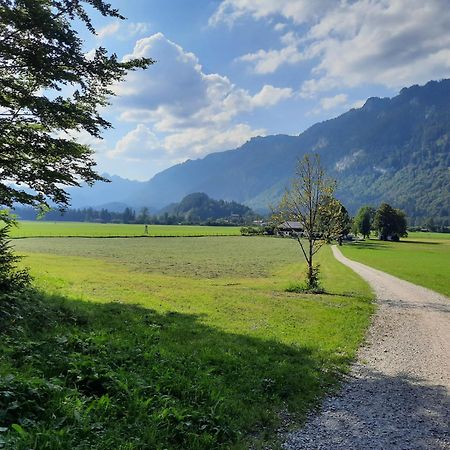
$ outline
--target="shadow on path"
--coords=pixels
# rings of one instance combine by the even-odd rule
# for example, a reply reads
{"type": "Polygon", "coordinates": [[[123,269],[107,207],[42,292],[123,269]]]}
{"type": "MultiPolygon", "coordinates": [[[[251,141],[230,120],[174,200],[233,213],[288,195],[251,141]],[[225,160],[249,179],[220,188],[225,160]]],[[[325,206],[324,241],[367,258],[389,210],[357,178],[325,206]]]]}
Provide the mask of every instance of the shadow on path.
{"type": "Polygon", "coordinates": [[[362,366],[355,366],[355,375],[349,379],[339,396],[327,399],[324,404],[321,413],[310,420],[305,428],[287,436],[284,449],[321,450],[448,450],[450,446],[450,398],[444,386],[428,385],[422,380],[405,375],[389,376],[362,366]]]}

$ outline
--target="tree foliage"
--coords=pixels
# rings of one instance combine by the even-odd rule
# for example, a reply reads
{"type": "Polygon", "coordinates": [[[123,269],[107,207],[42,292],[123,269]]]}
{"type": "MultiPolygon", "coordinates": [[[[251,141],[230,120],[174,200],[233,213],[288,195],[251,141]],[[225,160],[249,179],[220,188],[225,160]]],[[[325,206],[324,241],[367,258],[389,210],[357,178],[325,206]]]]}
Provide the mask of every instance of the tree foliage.
{"type": "Polygon", "coordinates": [[[31,278],[27,270],[17,268],[17,263],[21,258],[13,253],[8,236],[10,229],[14,224],[9,215],[3,218],[6,222],[4,226],[0,227],[0,293],[6,293],[15,292],[23,289],[29,285],[31,278]]]}
{"type": "Polygon", "coordinates": [[[358,211],[354,219],[353,224],[353,229],[356,234],[361,234],[364,239],[369,237],[372,228],[376,210],[370,206],[362,206],[358,211]]]}
{"type": "Polygon", "coordinates": [[[120,62],[115,54],[110,54],[102,47],[96,49],[93,56],[89,56],[84,52],[83,43],[73,26],[74,21],[82,22],[91,33],[96,33],[86,8],[102,15],[123,19],[120,13],[102,0],[0,0],[0,205],[11,206],[15,202],[36,206],[53,202],[63,207],[69,203],[69,197],[63,186],[79,186],[82,181],[91,184],[103,178],[96,173],[91,147],[75,142],[74,133],[81,132],[99,139],[103,130],[112,125],[100,115],[99,108],[108,104],[108,97],[112,95],[111,85],[123,79],[127,71],[146,67],[154,61],[145,58],[120,62]]]}
{"type": "Polygon", "coordinates": [[[217,200],[210,198],[207,194],[198,192],[189,194],[182,199],[179,203],[170,206],[163,211],[175,216],[178,221],[186,221],[196,223],[203,223],[209,220],[225,219],[233,216],[238,217],[244,217],[254,215],[250,208],[234,201],[217,200]]]}
{"type": "Polygon", "coordinates": [[[343,237],[347,235],[350,231],[352,226],[352,221],[347,210],[341,202],[333,197],[331,195],[324,203],[324,205],[319,216],[319,229],[328,230],[327,238],[329,243],[333,239],[338,239],[340,243],[343,237]]]}
{"type": "Polygon", "coordinates": [[[335,182],[329,179],[322,168],[319,155],[314,153],[313,155],[305,155],[303,159],[298,161],[294,178],[289,189],[285,193],[273,216],[273,220],[277,223],[299,222],[305,241],[297,234],[297,239],[304,257],[307,263],[307,289],[316,289],[318,282],[318,269],[314,265],[314,256],[325,243],[340,236],[343,231],[343,211],[340,204],[333,196],[335,188],[335,182]]]}
{"type": "Polygon", "coordinates": [[[400,237],[404,237],[407,236],[407,225],[405,213],[399,209],[395,209],[387,203],[382,203],[376,212],[374,220],[374,228],[379,234],[379,238],[382,240],[391,240],[398,241],[400,237]]]}

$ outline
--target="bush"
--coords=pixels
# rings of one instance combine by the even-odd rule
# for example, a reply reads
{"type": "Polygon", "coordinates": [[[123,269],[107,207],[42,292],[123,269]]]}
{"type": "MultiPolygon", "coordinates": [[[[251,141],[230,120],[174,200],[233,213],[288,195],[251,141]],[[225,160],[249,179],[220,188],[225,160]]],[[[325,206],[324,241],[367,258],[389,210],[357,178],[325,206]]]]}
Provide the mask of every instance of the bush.
{"type": "Polygon", "coordinates": [[[312,277],[308,280],[308,272],[307,274],[308,269],[306,269],[305,277],[305,281],[301,283],[293,283],[289,285],[286,289],[287,292],[306,293],[310,293],[319,294],[325,292],[320,282],[319,275],[319,265],[313,266],[312,277]]]}
{"type": "Polygon", "coordinates": [[[4,227],[0,229],[0,292],[5,293],[20,291],[29,286],[31,278],[27,270],[17,268],[17,263],[20,259],[20,256],[15,255],[11,247],[9,238],[8,237],[11,227],[11,223],[7,223],[4,227]]]}
{"type": "Polygon", "coordinates": [[[247,226],[241,227],[240,231],[241,235],[245,236],[260,235],[274,235],[274,226],[270,225],[267,225],[263,226],[247,226]]]}

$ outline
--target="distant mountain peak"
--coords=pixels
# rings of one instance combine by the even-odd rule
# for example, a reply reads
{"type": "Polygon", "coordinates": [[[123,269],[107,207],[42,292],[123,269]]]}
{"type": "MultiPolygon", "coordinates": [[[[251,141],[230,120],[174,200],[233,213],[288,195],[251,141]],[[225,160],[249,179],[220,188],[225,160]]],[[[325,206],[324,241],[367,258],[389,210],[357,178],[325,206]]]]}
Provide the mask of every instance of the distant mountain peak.
{"type": "MultiPolygon", "coordinates": [[[[351,110],[335,118],[314,125],[296,136],[281,135],[255,136],[237,149],[214,153],[201,159],[189,160],[158,173],[149,182],[136,184],[127,199],[119,198],[114,200],[160,208],[179,201],[189,194],[201,192],[211,197],[243,203],[259,211],[268,210],[268,204],[277,202],[294,173],[296,161],[306,153],[317,152],[330,175],[338,181],[338,196],[352,213],[363,204],[376,205],[384,201],[406,210],[410,217],[433,217],[441,221],[450,220],[450,107],[450,80],[430,81],[423,86],[416,85],[402,89],[397,96],[390,98],[370,97],[363,107],[351,110]]],[[[102,204],[111,200],[104,198],[102,204]]]]}

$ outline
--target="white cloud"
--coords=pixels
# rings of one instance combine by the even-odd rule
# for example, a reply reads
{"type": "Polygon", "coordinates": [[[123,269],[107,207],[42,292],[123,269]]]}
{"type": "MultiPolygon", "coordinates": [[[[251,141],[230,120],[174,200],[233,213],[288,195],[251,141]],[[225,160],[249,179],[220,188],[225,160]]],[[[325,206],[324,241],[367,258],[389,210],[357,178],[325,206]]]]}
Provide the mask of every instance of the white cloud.
{"type": "MultiPolygon", "coordinates": [[[[253,63],[254,72],[258,74],[266,74],[275,72],[282,64],[295,64],[305,59],[305,58],[300,52],[296,43],[292,42],[278,50],[260,50],[254,53],[250,53],[242,56],[237,59],[239,61],[249,62],[253,63]]],[[[287,40],[287,36],[291,37],[290,34],[283,37],[287,40]]]]}
{"type": "Polygon", "coordinates": [[[274,25],[274,30],[276,31],[280,31],[280,32],[284,30],[288,24],[279,22],[274,25]]]}
{"type": "Polygon", "coordinates": [[[86,145],[95,148],[96,151],[101,151],[105,149],[105,142],[103,139],[93,136],[86,131],[81,129],[80,131],[75,130],[65,131],[61,130],[55,134],[55,138],[67,139],[75,141],[79,144],[86,145]]]}
{"type": "Polygon", "coordinates": [[[306,114],[310,116],[320,114],[326,111],[332,111],[334,112],[352,107],[348,102],[348,95],[342,93],[334,96],[326,97],[321,98],[318,102],[318,106],[306,114]]]}
{"type": "Polygon", "coordinates": [[[407,85],[448,77],[450,72],[450,10],[448,0],[363,0],[351,1],[343,0],[321,1],[299,0],[223,0],[210,20],[212,26],[222,22],[230,24],[245,16],[258,20],[266,18],[270,21],[282,17],[290,23],[290,27],[302,31],[303,35],[295,40],[295,34],[287,33],[280,39],[281,49],[264,49],[242,56],[240,60],[250,63],[257,74],[271,73],[277,70],[284,64],[297,64],[302,61],[309,61],[314,65],[310,78],[304,82],[301,88],[301,96],[310,97],[337,87],[354,87],[366,84],[379,84],[392,89],[407,85]]]}
{"type": "Polygon", "coordinates": [[[210,127],[201,127],[184,129],[167,137],[164,143],[166,148],[175,155],[183,155],[185,146],[187,141],[192,152],[191,156],[200,156],[213,151],[218,148],[227,149],[231,149],[240,145],[244,142],[257,135],[263,136],[267,134],[266,130],[262,129],[253,129],[249,126],[245,124],[238,124],[225,129],[210,127]]]}
{"type": "Polygon", "coordinates": [[[97,31],[97,35],[98,39],[103,39],[109,36],[113,35],[117,33],[121,27],[121,23],[117,20],[103,27],[97,31]]]}
{"type": "Polygon", "coordinates": [[[151,27],[149,23],[141,22],[132,22],[128,24],[128,32],[130,36],[134,36],[143,35],[149,32],[151,27]]]}
{"type": "Polygon", "coordinates": [[[262,89],[255,95],[250,99],[250,103],[252,107],[265,107],[272,106],[283,100],[288,98],[292,96],[292,89],[288,88],[277,88],[270,85],[264,85],[262,89]]]}
{"type": "MultiPolygon", "coordinates": [[[[264,129],[253,129],[242,121],[241,115],[258,108],[268,108],[293,96],[292,88],[282,88],[266,85],[253,94],[236,86],[226,77],[219,74],[205,74],[198,59],[193,53],[187,52],[180,46],[169,40],[161,32],[136,42],[133,53],[123,58],[151,57],[158,62],[146,71],[133,72],[128,75],[126,80],[114,89],[119,96],[114,104],[121,112],[120,119],[124,121],[145,124],[160,136],[160,144],[172,157],[185,158],[202,155],[214,151],[229,149],[240,145],[253,136],[266,133],[264,129]]],[[[115,148],[115,154],[120,154],[122,146],[115,148]]],[[[128,149],[129,135],[124,144],[128,149]]]]}
{"type": "Polygon", "coordinates": [[[149,128],[142,124],[138,124],[136,128],[129,132],[116,143],[115,148],[108,152],[108,156],[112,158],[120,157],[129,160],[135,161],[152,159],[156,156],[161,156],[164,152],[161,144],[157,137],[149,128]]]}
{"type": "Polygon", "coordinates": [[[351,105],[350,104],[351,108],[359,109],[360,108],[365,104],[366,100],[367,99],[361,99],[354,101],[351,105]]]}
{"type": "Polygon", "coordinates": [[[339,94],[334,96],[322,98],[320,101],[320,105],[322,109],[326,111],[331,110],[346,103],[349,97],[345,94],[339,94]]]}
{"type": "Polygon", "coordinates": [[[427,2],[415,0],[376,1],[363,0],[352,4],[344,4],[312,27],[309,34],[311,42],[309,49],[311,57],[318,58],[319,62],[315,68],[315,72],[320,80],[334,80],[342,86],[354,87],[368,82],[381,84],[391,88],[427,81],[432,78],[441,78],[449,75],[450,67],[450,35],[448,31],[450,24],[450,9],[446,0],[431,0],[427,2]]]}
{"type": "Polygon", "coordinates": [[[102,40],[108,37],[113,36],[119,39],[124,40],[134,37],[143,35],[149,32],[151,27],[149,23],[143,22],[129,22],[125,23],[118,20],[116,20],[99,29],[96,34],[98,40],[102,40]]]}
{"type": "Polygon", "coordinates": [[[328,8],[332,7],[336,2],[336,0],[223,0],[216,11],[210,19],[209,23],[212,27],[222,22],[231,25],[237,20],[242,17],[248,15],[257,20],[276,15],[280,15],[296,23],[303,23],[309,21],[328,8]]]}

